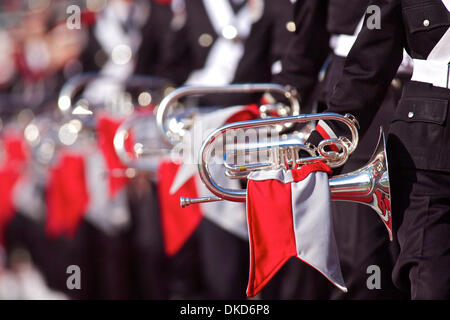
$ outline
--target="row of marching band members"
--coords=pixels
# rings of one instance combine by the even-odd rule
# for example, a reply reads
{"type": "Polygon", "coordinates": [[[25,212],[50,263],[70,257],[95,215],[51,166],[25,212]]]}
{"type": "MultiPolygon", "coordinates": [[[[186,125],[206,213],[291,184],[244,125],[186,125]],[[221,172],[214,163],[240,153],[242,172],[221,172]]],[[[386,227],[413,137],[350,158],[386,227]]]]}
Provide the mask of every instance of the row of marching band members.
{"type": "MultiPolygon", "coordinates": [[[[356,13],[360,1],[351,3],[355,19],[350,19],[348,7],[337,1],[297,1],[298,35],[304,34],[293,40],[282,62],[282,71],[277,78],[296,86],[301,95],[306,74],[320,68],[319,54],[327,55],[327,40],[331,51],[324,80],[318,89],[325,91],[325,111],[306,142],[319,147],[319,154],[324,158],[336,156],[333,152],[352,153],[356,136],[351,128],[351,144],[342,124],[335,117],[348,126],[348,120],[358,127],[364,142],[369,143],[381,123],[387,132],[387,143],[380,139],[385,149],[372,155],[368,165],[347,175],[337,175],[328,180],[326,174],[336,173],[333,161],[311,163],[291,171],[258,171],[249,173],[246,198],[251,258],[248,295],[259,293],[290,256],[296,256],[319,271],[348,297],[367,297],[427,299],[446,299],[450,298],[448,195],[448,149],[447,109],[449,94],[449,23],[450,2],[444,0],[428,1],[403,0],[371,1],[361,7],[360,15],[366,13],[363,20],[356,13]],[[354,202],[356,194],[349,193],[352,179],[368,175],[373,177],[370,197],[363,193],[363,184],[358,184],[359,200],[376,211],[387,229],[391,240],[398,239],[398,250],[395,241],[387,245],[377,233],[383,225],[370,220],[370,214],[345,206],[334,206],[332,217],[325,215],[327,198],[354,202]],[[368,273],[375,271],[383,284],[369,283],[375,279],[361,277],[364,270],[368,273]],[[320,145],[325,141],[332,151],[325,151],[320,145]],[[401,94],[397,90],[406,81],[401,94]],[[392,170],[387,172],[387,159],[392,170]],[[314,43],[322,40],[322,47],[314,43]],[[325,192],[316,194],[324,186],[325,192]],[[342,117],[347,112],[354,114],[342,117]],[[326,35],[318,39],[317,34],[326,35]]],[[[208,175],[208,166],[202,163],[199,171],[205,184],[219,199],[236,200],[238,194],[222,190],[208,175]]],[[[210,135],[207,146],[230,128],[250,127],[277,122],[262,121],[223,127],[210,135]]],[[[366,161],[365,146],[346,165],[345,171],[358,164],[358,154],[366,161]]],[[[307,273],[296,271],[296,276],[303,277],[307,273]]],[[[311,291],[321,288],[310,284],[311,291]]],[[[331,297],[339,298],[339,294],[331,293],[331,297]]]]}
{"type": "MultiPolygon", "coordinates": [[[[174,163],[163,163],[155,178],[155,172],[128,170],[115,153],[113,146],[114,134],[120,124],[133,110],[151,115],[153,108],[166,92],[168,84],[223,85],[242,82],[269,82],[272,74],[278,72],[284,44],[293,34],[292,26],[286,27],[292,16],[292,5],[288,0],[278,4],[273,1],[130,1],[114,0],[106,3],[87,1],[81,16],[81,29],[68,29],[61,11],[67,3],[48,3],[29,7],[22,25],[4,30],[12,41],[16,33],[24,35],[13,46],[12,59],[16,53],[25,58],[17,62],[17,75],[2,84],[2,90],[15,110],[7,109],[9,117],[3,116],[2,141],[3,148],[2,181],[2,238],[8,258],[21,248],[25,249],[51,288],[63,292],[70,298],[167,298],[175,297],[244,298],[248,273],[248,244],[246,240],[245,207],[239,204],[229,209],[216,206],[221,212],[236,213],[232,218],[240,224],[223,229],[217,212],[210,210],[211,220],[200,218],[209,214],[197,208],[190,218],[194,223],[188,231],[170,229],[175,234],[168,236],[164,223],[180,212],[178,206],[165,208],[175,196],[167,192],[178,169],[174,163]],[[73,264],[82,270],[81,290],[70,290],[67,286],[67,268],[73,264]],[[52,47],[48,36],[54,33],[67,42],[65,48],[52,47]],[[26,91],[30,96],[29,102],[10,98],[15,94],[22,99],[26,91]],[[175,249],[169,242],[180,242],[175,249]],[[50,62],[60,61],[55,67],[50,62]]],[[[198,104],[218,106],[259,102],[258,95],[224,96],[215,101],[206,99],[198,104]]],[[[254,117],[257,108],[249,104],[236,118],[230,110],[213,117],[216,127],[225,122],[254,117]]],[[[12,15],[17,9],[19,18],[26,4],[6,7],[12,15]]],[[[193,180],[188,175],[177,180],[193,180]]]]}
{"type": "MultiPolygon", "coordinates": [[[[263,298],[288,299],[399,299],[407,297],[392,284],[391,274],[399,247],[386,236],[386,228],[370,208],[360,204],[333,203],[330,231],[335,239],[340,261],[331,266],[337,275],[336,264],[341,267],[345,285],[325,271],[299,255],[307,264],[291,258],[298,255],[292,253],[269,262],[267,275],[256,266],[256,246],[264,241],[251,233],[250,218],[243,205],[231,202],[206,203],[179,209],[180,196],[210,196],[196,172],[196,166],[183,163],[163,162],[159,170],[159,205],[166,253],[171,257],[172,271],[185,291],[196,293],[195,286],[202,281],[206,286],[199,297],[224,298],[243,298],[246,287],[248,297],[258,294],[263,298]],[[375,290],[367,285],[368,271],[373,266],[380,268],[381,290],[375,290]],[[199,276],[198,282],[194,283],[193,273],[199,276]]],[[[216,9],[227,13],[225,2],[185,2],[186,18],[177,31],[168,35],[173,48],[165,58],[180,63],[182,56],[194,66],[201,65],[183,73],[172,66],[168,71],[176,75],[168,78],[182,77],[177,83],[194,86],[205,85],[221,86],[233,83],[270,81],[291,86],[298,90],[302,99],[302,114],[315,110],[322,111],[343,69],[345,58],[362,27],[363,17],[370,2],[354,1],[350,10],[339,1],[303,1],[287,4],[285,19],[276,13],[283,7],[279,2],[273,9],[269,0],[265,2],[259,20],[252,22],[250,32],[241,51],[237,50],[245,33],[237,28],[229,35],[229,23],[226,18],[220,19],[216,9]],[[207,12],[214,30],[200,31],[190,25],[189,13],[207,12]],[[200,62],[192,58],[198,49],[204,55],[200,62]],[[198,39],[198,43],[191,44],[192,39],[198,39]],[[275,55],[267,56],[268,51],[275,55]],[[212,34],[218,37],[208,38],[212,34]]],[[[410,65],[407,55],[402,66],[361,145],[341,170],[347,172],[360,168],[369,160],[381,125],[385,131],[400,96],[402,84],[410,77],[410,65]]],[[[268,96],[252,98],[241,95],[221,95],[217,88],[217,98],[201,98],[195,104],[216,105],[247,105],[243,107],[228,108],[198,117],[195,123],[201,123],[204,129],[213,129],[227,123],[258,118],[261,110],[251,108],[249,103],[266,104],[268,96]]],[[[221,184],[229,188],[239,188],[239,182],[221,179],[221,184]]],[[[318,127],[327,139],[328,126],[322,120],[318,127]]],[[[249,10],[258,10],[258,1],[248,1],[249,10]]],[[[269,249],[281,252],[286,249],[280,244],[269,249]]],[[[263,206],[270,202],[269,198],[262,200],[263,206]]]]}
{"type": "Polygon", "coordinates": [[[144,175],[129,180],[133,173],[127,172],[116,156],[112,146],[112,139],[122,117],[133,111],[133,105],[143,105],[142,110],[149,109],[163,95],[162,81],[147,77],[133,77],[126,81],[134,72],[153,74],[160,60],[159,54],[162,40],[169,29],[171,10],[168,1],[111,1],[107,2],[85,1],[77,3],[81,9],[80,28],[68,28],[66,8],[73,4],[62,0],[37,3],[29,1],[7,1],[1,4],[3,13],[9,17],[1,30],[7,55],[2,55],[2,71],[1,92],[2,144],[0,233],[2,240],[2,259],[0,283],[2,298],[21,299],[71,298],[88,299],[169,298],[169,292],[164,269],[160,261],[165,258],[159,251],[159,234],[146,229],[158,222],[152,186],[144,175]],[[67,281],[72,266],[78,266],[81,272],[80,287],[72,288],[67,281]],[[131,93],[152,90],[153,104],[145,94],[139,99],[132,98],[131,93]],[[58,99],[60,89],[73,91],[73,96],[58,99]],[[79,72],[96,72],[86,76],[79,72]],[[64,89],[63,84],[68,80],[69,87],[64,89]],[[111,78],[116,81],[100,81],[111,78]]]}
{"type": "MultiPolygon", "coordinates": [[[[329,33],[354,34],[367,4],[355,3],[353,12],[345,12],[349,26],[344,31],[340,21],[327,22],[325,18],[343,17],[342,13],[328,13],[341,7],[337,3],[331,5],[267,1],[199,1],[133,1],[112,1],[104,8],[83,12],[81,35],[85,49],[67,63],[97,74],[73,76],[57,101],[59,114],[52,111],[40,114],[23,126],[26,144],[20,139],[10,138],[8,126],[4,128],[3,141],[6,152],[4,174],[8,176],[5,188],[11,191],[3,214],[5,243],[8,252],[20,246],[26,248],[50,286],[75,298],[203,298],[244,299],[249,275],[249,244],[245,205],[238,203],[212,203],[183,209],[179,208],[179,196],[208,195],[192,165],[163,161],[154,172],[128,170],[119,160],[113,148],[114,135],[122,120],[130,113],[129,96],[116,95],[122,90],[133,92],[134,74],[146,74],[170,80],[174,86],[223,86],[233,83],[275,82],[294,85],[302,96],[303,112],[313,110],[313,101],[323,103],[342,67],[342,58],[334,54],[328,44],[329,33]],[[83,273],[81,290],[67,290],[65,269],[70,265],[79,265],[83,273]],[[330,59],[324,80],[317,86],[320,69],[328,55],[330,59]],[[66,87],[74,91],[66,95],[66,87]],[[117,96],[123,100],[114,103],[117,96]]],[[[346,215],[345,219],[336,218],[335,229],[343,271],[350,292],[343,296],[315,270],[292,259],[261,293],[262,298],[306,299],[325,298],[384,298],[400,296],[391,286],[388,275],[393,265],[388,241],[380,240],[384,227],[374,223],[374,213],[359,214],[364,208],[353,206],[345,209],[334,208],[336,216],[346,215]],[[366,267],[379,264],[383,273],[383,291],[372,291],[365,288],[366,267]],[[382,231],[359,232],[368,228],[382,231]]],[[[266,104],[269,97],[245,93],[238,94],[212,94],[187,103],[208,106],[239,106],[216,111],[199,119],[205,129],[213,129],[226,123],[258,118],[260,111],[254,104],[266,104]]],[[[144,114],[162,98],[168,83],[147,77],[136,86],[147,91],[136,99],[144,114]]],[[[380,119],[393,107],[399,88],[394,88],[380,119]]],[[[354,158],[355,165],[348,164],[350,170],[370,158],[367,150],[354,158]]]]}
{"type": "MultiPolygon", "coordinates": [[[[0,280],[3,298],[65,298],[167,298],[164,282],[157,271],[152,271],[152,252],[155,243],[147,239],[155,235],[137,230],[136,226],[145,227],[153,222],[140,221],[155,210],[150,199],[132,191],[132,185],[123,176],[113,177],[109,169],[122,166],[113,154],[112,139],[119,120],[112,115],[120,104],[114,96],[105,102],[92,99],[87,90],[78,102],[81,119],[63,100],[58,104],[58,93],[64,82],[83,71],[104,72],[104,78],[115,76],[119,85],[136,70],[151,70],[156,66],[138,57],[156,55],[161,38],[168,30],[171,13],[170,7],[166,1],[156,1],[151,5],[145,1],[113,1],[105,2],[87,1],[76,3],[82,8],[80,29],[69,29],[66,23],[68,6],[74,4],[64,1],[52,1],[37,3],[29,1],[4,1],[2,6],[3,13],[15,23],[2,26],[2,33],[7,37],[10,50],[4,65],[12,67],[11,77],[2,79],[2,166],[1,229],[2,243],[7,259],[2,259],[2,276],[0,280]],[[69,290],[67,282],[69,266],[79,266],[82,273],[80,290],[69,290]],[[98,109],[89,114],[87,103],[97,104],[98,109]],[[143,42],[139,38],[145,33],[150,33],[149,41],[143,42]],[[133,61],[126,55],[132,51],[133,61]],[[65,295],[51,294],[55,290],[65,295]],[[31,259],[35,268],[29,268],[31,259]]],[[[125,95],[126,109],[130,112],[130,100],[125,95]]],[[[140,87],[133,80],[134,91],[140,87]]],[[[143,86],[155,86],[147,81],[143,86]]],[[[151,61],[158,62],[157,56],[151,61]]]]}
{"type": "MultiPolygon", "coordinates": [[[[370,47],[370,35],[364,17],[373,1],[315,1],[224,0],[122,1],[117,0],[100,9],[85,12],[81,31],[85,37],[85,49],[77,56],[82,70],[98,73],[72,77],[62,89],[59,99],[53,99],[53,112],[42,113],[21,127],[26,140],[16,138],[6,125],[2,133],[4,156],[2,187],[9,196],[2,199],[1,225],[7,252],[21,246],[28,250],[50,286],[75,298],[185,298],[238,299],[257,295],[264,299],[400,299],[408,297],[394,285],[391,276],[400,251],[395,234],[391,242],[386,235],[386,226],[392,232],[389,204],[379,193],[378,205],[386,208],[384,225],[369,206],[345,202],[331,202],[321,194],[311,193],[308,199],[294,196],[315,179],[316,191],[328,184],[329,167],[315,164],[291,171],[277,170],[256,172],[249,176],[247,205],[230,201],[220,201],[180,208],[180,197],[210,196],[197,171],[198,153],[189,161],[165,158],[149,166],[139,166],[139,154],[171,147],[181,140],[200,145],[204,137],[195,133],[196,125],[206,132],[234,122],[267,117],[266,108],[271,116],[296,115],[295,106],[281,107],[295,91],[262,95],[246,87],[238,93],[229,84],[270,82],[293,87],[301,96],[302,114],[326,110],[329,101],[338,102],[333,88],[350,73],[345,65],[347,54],[355,61],[351,46],[365,42],[357,34],[364,32],[370,47]],[[130,117],[139,117],[143,122],[122,137],[127,161],[117,154],[117,134],[130,117]],[[66,267],[77,264],[82,270],[82,290],[68,290],[66,267]],[[192,97],[180,99],[185,108],[180,114],[174,96],[184,88],[168,93],[168,86],[184,86],[191,89],[192,97]],[[266,174],[289,186],[265,189],[266,174]],[[169,108],[173,118],[164,124],[163,112],[163,106],[169,108]],[[135,108],[130,94],[116,95],[120,91],[138,92],[135,108]],[[378,274],[374,284],[369,283],[370,272],[375,266],[378,274]],[[293,218],[294,225],[285,224],[293,218]]],[[[404,60],[386,91],[380,89],[373,102],[376,112],[356,113],[364,134],[358,147],[344,166],[333,170],[333,174],[351,172],[366,164],[376,143],[380,125],[387,132],[402,90],[412,73],[409,57],[404,53],[404,60]]],[[[340,128],[321,120],[307,141],[335,138],[340,128]]],[[[211,166],[222,186],[234,189],[244,188],[243,181],[224,179],[222,166],[211,166]]],[[[390,12],[400,1],[380,6],[390,12]]]]}
{"type": "MultiPolygon", "coordinates": [[[[231,202],[206,203],[179,209],[178,199],[183,196],[197,197],[210,195],[196,173],[196,165],[163,163],[160,169],[159,194],[163,228],[176,228],[170,238],[166,232],[165,244],[175,263],[181,262],[186,272],[186,254],[191,259],[197,252],[200,265],[192,264],[193,269],[203,264],[202,272],[207,276],[210,292],[208,296],[216,298],[242,298],[246,287],[249,297],[260,293],[261,298],[290,299],[397,299],[406,298],[392,283],[391,274],[398,248],[386,235],[386,228],[371,208],[360,204],[332,203],[333,230],[342,272],[346,287],[327,273],[308,258],[298,256],[305,264],[294,258],[296,254],[282,255],[286,250],[281,243],[269,248],[280,253],[279,260],[269,261],[267,275],[256,266],[258,254],[270,256],[268,247],[256,248],[264,241],[255,234],[244,206],[231,202]],[[374,265],[379,266],[382,290],[372,290],[367,286],[368,270],[374,265]],[[339,285],[332,286],[330,279],[339,285]]],[[[268,81],[296,87],[302,99],[302,114],[316,110],[322,111],[329,95],[342,72],[345,57],[356,38],[369,2],[355,1],[349,10],[338,1],[298,1],[289,8],[292,15],[288,20],[277,19],[278,29],[283,30],[286,37],[272,39],[272,46],[281,46],[284,51],[272,65],[269,81],[263,77],[256,80],[248,78],[256,73],[245,72],[246,78],[236,78],[246,66],[245,49],[234,75],[234,82],[257,82],[268,81]]],[[[408,59],[405,57],[405,68],[400,70],[370,130],[355,153],[341,170],[349,172],[361,167],[368,161],[377,142],[379,127],[383,126],[385,131],[400,96],[402,82],[408,80],[408,59]]],[[[179,82],[189,85],[225,85],[231,82],[220,79],[226,75],[213,75],[212,71],[222,63],[231,67],[232,49],[217,52],[213,49],[223,44],[214,42],[203,69],[189,73],[179,82]],[[208,60],[217,56],[219,60],[208,60]]],[[[224,109],[204,116],[196,121],[202,123],[204,129],[212,129],[226,123],[259,118],[258,110],[252,115],[242,113],[242,107],[224,109]]],[[[189,23],[188,19],[178,33],[176,44],[188,39],[189,23]]],[[[239,183],[216,179],[223,186],[234,189],[239,187],[239,183]]],[[[234,101],[232,96],[224,103],[235,104],[249,103],[241,95],[234,101]]],[[[269,203],[276,200],[268,197],[261,199],[262,205],[270,208],[269,203]]],[[[207,104],[218,105],[226,97],[220,96],[220,100],[207,100],[207,104]]],[[[249,50],[255,55],[259,47],[251,46],[249,50]]],[[[282,215],[278,211],[267,209],[272,215],[282,215]]],[[[252,26],[252,32],[257,30],[260,21],[252,26]]],[[[254,34],[250,33],[246,45],[250,43],[254,34]]],[[[258,59],[258,71],[264,64],[258,59]]],[[[322,120],[323,132],[327,130],[326,125],[322,120]]],[[[182,51],[189,58],[191,51],[182,51]]],[[[208,1],[203,1],[208,13],[208,1]]],[[[278,202],[282,196],[274,193],[278,202]]],[[[186,3],[187,14],[190,5],[186,3]]],[[[258,32],[259,39],[264,36],[258,32]]],[[[283,231],[273,229],[274,233],[283,231]]],[[[265,103],[264,98],[258,102],[265,103]]]]}

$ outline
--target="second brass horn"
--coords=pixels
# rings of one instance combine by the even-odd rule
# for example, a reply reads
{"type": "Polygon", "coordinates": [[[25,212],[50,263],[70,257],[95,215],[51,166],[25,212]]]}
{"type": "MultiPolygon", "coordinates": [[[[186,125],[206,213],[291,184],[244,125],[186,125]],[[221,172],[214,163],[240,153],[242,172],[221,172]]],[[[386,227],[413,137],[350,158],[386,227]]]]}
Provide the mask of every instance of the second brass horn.
{"type": "Polygon", "coordinates": [[[166,123],[170,107],[174,105],[179,100],[184,97],[196,95],[226,94],[267,92],[280,94],[290,101],[289,113],[284,115],[294,116],[300,114],[300,106],[297,91],[289,86],[285,87],[277,84],[267,83],[246,83],[244,84],[234,84],[223,86],[186,86],[178,88],[164,97],[157,109],[156,117],[158,129],[165,142],[170,145],[175,146],[179,142],[172,133],[166,123]]]}
{"type": "Polygon", "coordinates": [[[156,173],[159,165],[159,162],[162,158],[170,155],[170,150],[166,145],[162,143],[159,135],[156,129],[156,123],[153,114],[137,113],[128,117],[118,128],[114,137],[113,144],[115,151],[121,162],[129,168],[156,173]],[[138,133],[146,138],[144,142],[132,135],[131,136],[132,129],[136,129],[133,132],[138,133]],[[126,139],[130,139],[131,150],[127,150],[126,145],[126,139]],[[145,125],[144,128],[140,128],[139,124],[145,125]]]}
{"type": "MultiPolygon", "coordinates": [[[[392,225],[390,205],[390,189],[387,158],[384,134],[380,127],[380,137],[375,151],[367,164],[362,168],[353,172],[332,177],[329,181],[331,196],[331,200],[342,201],[348,201],[362,204],[370,206],[378,214],[388,231],[390,240],[392,240],[392,225]]],[[[210,159],[208,154],[211,152],[212,144],[218,137],[228,131],[238,128],[248,128],[270,124],[274,121],[291,121],[334,120],[338,119],[348,125],[352,135],[352,140],[350,143],[346,142],[341,145],[343,149],[347,148],[347,155],[351,154],[355,149],[358,143],[358,136],[355,119],[349,116],[343,116],[335,114],[326,113],[317,115],[304,115],[293,117],[248,121],[236,123],[221,127],[211,134],[204,142],[200,150],[201,158],[201,162],[199,165],[199,171],[201,179],[206,186],[215,196],[205,197],[196,199],[180,198],[180,206],[185,207],[191,204],[224,200],[241,202],[245,202],[246,198],[246,190],[237,190],[227,189],[222,187],[216,183],[209,172],[208,163],[210,159]]],[[[325,161],[323,159],[311,157],[311,161],[325,161]]],[[[299,149],[305,147],[304,145],[298,145],[299,149]]],[[[303,163],[299,158],[299,164],[303,163]]]]}

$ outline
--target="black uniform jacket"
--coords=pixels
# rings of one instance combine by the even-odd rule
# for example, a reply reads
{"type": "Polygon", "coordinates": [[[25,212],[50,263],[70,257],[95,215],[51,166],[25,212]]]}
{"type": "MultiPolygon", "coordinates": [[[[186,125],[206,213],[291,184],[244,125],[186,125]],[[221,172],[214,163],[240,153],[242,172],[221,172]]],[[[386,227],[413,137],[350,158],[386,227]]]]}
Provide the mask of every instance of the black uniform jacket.
{"type": "MultiPolygon", "coordinates": [[[[450,26],[450,14],[441,0],[374,0],[370,3],[381,8],[381,29],[369,29],[365,24],[346,60],[343,74],[328,103],[328,112],[350,113],[356,116],[361,126],[360,133],[364,134],[378,109],[386,91],[402,60],[404,47],[413,59],[426,59],[429,54],[450,26]]],[[[450,171],[450,132],[447,126],[447,110],[450,93],[448,89],[435,87],[430,84],[411,82],[414,90],[406,88],[390,127],[390,140],[396,144],[392,150],[395,166],[411,167],[415,168],[450,171]]],[[[341,130],[335,126],[335,131],[341,130]]]]}
{"type": "MultiPolygon", "coordinates": [[[[138,74],[153,75],[158,76],[157,71],[162,59],[163,50],[162,45],[168,32],[172,13],[169,5],[160,3],[156,1],[149,1],[149,15],[146,21],[141,28],[142,36],[142,41],[138,51],[132,54],[137,56],[135,68],[134,72],[138,74]]],[[[95,35],[92,26],[88,30],[88,41],[81,57],[81,61],[83,66],[83,71],[88,72],[99,72],[107,59],[107,53],[105,53],[95,35]]]]}
{"type": "Polygon", "coordinates": [[[311,97],[313,90],[318,78],[318,74],[326,59],[333,52],[329,44],[330,36],[334,34],[342,34],[353,35],[368,5],[369,0],[345,0],[346,4],[342,5],[343,1],[337,0],[305,0],[296,2],[294,11],[296,27],[296,34],[290,42],[282,61],[282,72],[274,77],[274,82],[292,85],[298,90],[305,104],[311,99],[315,99],[318,97],[311,97]]]}
{"type": "MultiPolygon", "coordinates": [[[[293,33],[288,31],[286,27],[287,23],[293,19],[293,6],[289,0],[263,0],[264,8],[262,15],[252,26],[249,36],[245,39],[243,55],[239,62],[231,83],[242,83],[269,82],[272,77],[271,69],[274,62],[280,60],[293,33]]],[[[208,16],[202,0],[185,0],[185,21],[181,28],[172,30],[168,35],[164,51],[164,57],[160,72],[164,77],[173,81],[178,85],[182,85],[187,79],[191,72],[203,68],[213,43],[219,38],[208,16]],[[202,46],[199,40],[202,34],[207,34],[212,37],[213,41],[209,46],[202,46]]],[[[243,104],[249,102],[242,99],[241,95],[234,98],[215,97],[213,102],[221,104],[243,104]]],[[[230,1],[235,12],[241,8],[230,1]]]]}

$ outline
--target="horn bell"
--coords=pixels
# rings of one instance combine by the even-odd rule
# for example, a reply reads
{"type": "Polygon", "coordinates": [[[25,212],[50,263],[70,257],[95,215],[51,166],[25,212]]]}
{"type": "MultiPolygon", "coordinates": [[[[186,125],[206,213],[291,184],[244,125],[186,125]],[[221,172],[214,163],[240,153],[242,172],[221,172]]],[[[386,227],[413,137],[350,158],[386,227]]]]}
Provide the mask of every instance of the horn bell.
{"type": "Polygon", "coordinates": [[[387,229],[390,241],[394,240],[393,239],[391,208],[390,185],[385,137],[382,128],[380,128],[380,134],[376,149],[369,161],[364,167],[352,172],[335,176],[330,179],[331,200],[342,201],[346,201],[358,203],[370,206],[378,215],[387,229]]]}

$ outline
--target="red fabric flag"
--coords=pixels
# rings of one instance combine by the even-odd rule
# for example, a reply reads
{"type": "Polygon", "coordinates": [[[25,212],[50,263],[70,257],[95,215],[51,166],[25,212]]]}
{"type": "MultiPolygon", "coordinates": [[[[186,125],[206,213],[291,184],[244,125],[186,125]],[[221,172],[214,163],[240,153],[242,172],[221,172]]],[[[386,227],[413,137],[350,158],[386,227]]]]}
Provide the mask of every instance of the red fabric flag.
{"type": "MultiPolygon", "coordinates": [[[[98,117],[97,128],[98,145],[104,157],[107,168],[111,173],[114,170],[125,170],[127,167],[121,162],[114,149],[114,137],[117,130],[123,121],[121,120],[114,119],[106,115],[102,115],[98,117]]],[[[119,176],[119,177],[110,175],[109,178],[109,193],[111,197],[114,197],[122,188],[126,186],[129,180],[126,176],[119,176]]],[[[132,138],[131,134],[125,142],[125,147],[128,151],[132,149],[132,138]]]]}
{"type": "MultiPolygon", "coordinates": [[[[97,19],[96,13],[93,11],[85,10],[81,12],[81,23],[87,27],[92,27],[95,23],[97,19]]],[[[66,20],[64,20],[64,23],[66,23],[66,20]]]]}
{"type": "Polygon", "coordinates": [[[198,197],[194,176],[190,179],[176,192],[171,195],[169,191],[176,174],[180,166],[170,161],[165,161],[160,164],[158,172],[158,191],[164,242],[165,249],[167,256],[173,256],[179,251],[195,230],[199,224],[202,218],[200,207],[196,205],[190,206],[184,209],[180,207],[180,196],[194,197],[198,197]]]}
{"type": "MultiPolygon", "coordinates": [[[[186,208],[180,208],[180,197],[198,198],[200,190],[196,184],[196,182],[198,176],[196,167],[191,164],[176,164],[167,160],[161,164],[159,171],[158,186],[161,209],[161,216],[166,252],[169,256],[173,256],[179,251],[195,230],[199,224],[204,214],[200,205],[193,205],[186,208]]],[[[247,105],[245,106],[231,107],[207,115],[208,119],[204,129],[208,129],[208,125],[215,128],[226,123],[255,119],[259,113],[259,109],[257,105],[247,105]],[[216,119],[211,121],[211,117],[216,119]]]]}
{"type": "Polygon", "coordinates": [[[250,243],[250,270],[247,296],[254,296],[265,286],[290,257],[296,257],[316,269],[340,289],[346,291],[340,268],[336,245],[333,231],[329,204],[330,198],[328,179],[331,169],[323,162],[303,166],[299,169],[287,171],[283,170],[274,170],[253,172],[249,175],[247,191],[247,213],[250,243]]]}
{"type": "Polygon", "coordinates": [[[25,163],[28,157],[28,151],[22,137],[10,132],[3,135],[2,139],[4,152],[5,154],[4,161],[0,167],[0,243],[3,242],[3,233],[4,229],[14,216],[15,209],[14,205],[13,196],[14,188],[21,177],[23,172],[25,163]]]}
{"type": "Polygon", "coordinates": [[[256,104],[250,104],[245,106],[242,110],[234,114],[225,121],[225,123],[230,123],[242,121],[246,121],[253,120],[258,118],[260,114],[259,106],[256,104]]]}
{"type": "Polygon", "coordinates": [[[89,200],[87,189],[85,171],[85,164],[83,156],[66,152],[61,155],[57,165],[50,170],[47,194],[47,212],[46,231],[49,237],[53,238],[58,236],[65,235],[70,238],[74,236],[87,208],[89,200]]]}

